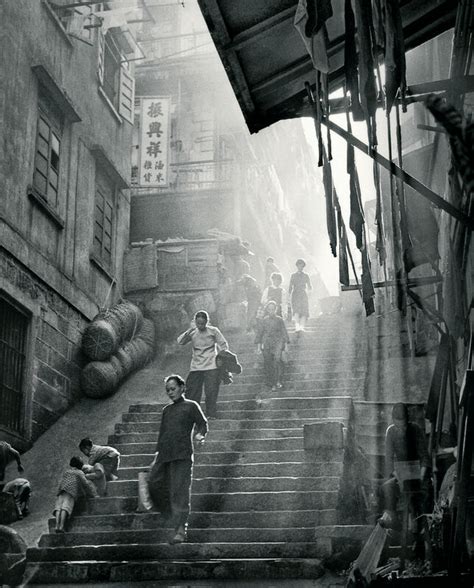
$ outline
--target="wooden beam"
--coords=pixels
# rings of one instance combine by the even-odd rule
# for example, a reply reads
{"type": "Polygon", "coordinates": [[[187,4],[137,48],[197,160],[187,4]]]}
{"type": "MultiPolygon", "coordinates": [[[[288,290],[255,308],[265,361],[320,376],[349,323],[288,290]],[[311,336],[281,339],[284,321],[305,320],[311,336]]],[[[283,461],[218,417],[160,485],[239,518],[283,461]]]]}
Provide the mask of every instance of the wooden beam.
{"type": "Polygon", "coordinates": [[[237,34],[228,45],[224,46],[224,50],[230,50],[228,49],[238,50],[249,43],[255,42],[259,41],[258,37],[280,24],[294,18],[296,6],[292,6],[277,13],[259,22],[255,25],[237,34]]]}
{"type": "Polygon", "coordinates": [[[376,151],[371,150],[369,146],[338,125],[324,117],[322,121],[329,129],[340,136],[353,146],[366,154],[429,201],[437,207],[443,210],[457,219],[468,228],[474,230],[474,218],[470,217],[437,194],[431,189],[399,167],[393,162],[389,160],[376,151]]]}
{"type": "Polygon", "coordinates": [[[200,7],[207,24],[215,45],[218,49],[222,61],[228,76],[245,117],[247,123],[251,128],[254,124],[253,117],[255,117],[256,109],[249,87],[239,60],[234,50],[224,50],[225,46],[229,45],[231,39],[225,22],[219,7],[217,0],[199,0],[200,7]]]}

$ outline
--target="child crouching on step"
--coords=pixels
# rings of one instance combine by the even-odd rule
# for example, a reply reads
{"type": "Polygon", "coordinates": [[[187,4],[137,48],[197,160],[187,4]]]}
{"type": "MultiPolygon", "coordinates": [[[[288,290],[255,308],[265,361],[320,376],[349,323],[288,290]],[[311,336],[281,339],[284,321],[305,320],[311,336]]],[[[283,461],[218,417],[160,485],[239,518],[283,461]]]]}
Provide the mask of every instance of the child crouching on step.
{"type": "Polygon", "coordinates": [[[92,466],[99,462],[103,467],[105,472],[106,481],[115,480],[119,477],[117,474],[120,462],[120,453],[115,448],[108,446],[95,445],[90,438],[85,438],[80,441],[79,447],[80,451],[88,457],[88,463],[92,466]]]}
{"type": "Polygon", "coordinates": [[[77,499],[83,496],[90,498],[97,497],[98,493],[93,483],[88,480],[82,470],[84,463],[80,457],[72,457],[70,461],[69,466],[63,473],[58,489],[55,507],[53,513],[56,519],[56,533],[64,533],[66,523],[70,518],[73,512],[74,506],[77,499]]]}

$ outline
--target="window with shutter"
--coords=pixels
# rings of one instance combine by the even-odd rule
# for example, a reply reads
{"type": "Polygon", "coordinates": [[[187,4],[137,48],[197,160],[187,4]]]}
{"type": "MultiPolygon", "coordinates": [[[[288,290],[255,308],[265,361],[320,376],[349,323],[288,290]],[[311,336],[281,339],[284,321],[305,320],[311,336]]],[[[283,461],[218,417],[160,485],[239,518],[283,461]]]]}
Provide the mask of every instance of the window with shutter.
{"type": "Polygon", "coordinates": [[[60,176],[61,145],[62,131],[64,121],[62,116],[40,91],[37,127],[35,159],[33,177],[33,185],[37,192],[48,204],[54,208],[58,206],[58,196],[60,176]]]}
{"type": "Polygon", "coordinates": [[[126,69],[122,65],[120,72],[119,106],[119,113],[124,119],[133,124],[134,112],[134,91],[135,83],[134,79],[126,69]]]}
{"type": "Polygon", "coordinates": [[[104,37],[103,32],[99,31],[98,42],[98,73],[99,83],[109,103],[123,119],[133,124],[134,96],[134,79],[130,71],[126,66],[127,63],[116,40],[110,31],[104,37]]]}
{"type": "Polygon", "coordinates": [[[114,237],[115,230],[114,223],[115,221],[114,216],[115,187],[106,175],[97,170],[96,188],[95,197],[95,209],[93,239],[93,257],[108,269],[112,269],[114,237]]]}

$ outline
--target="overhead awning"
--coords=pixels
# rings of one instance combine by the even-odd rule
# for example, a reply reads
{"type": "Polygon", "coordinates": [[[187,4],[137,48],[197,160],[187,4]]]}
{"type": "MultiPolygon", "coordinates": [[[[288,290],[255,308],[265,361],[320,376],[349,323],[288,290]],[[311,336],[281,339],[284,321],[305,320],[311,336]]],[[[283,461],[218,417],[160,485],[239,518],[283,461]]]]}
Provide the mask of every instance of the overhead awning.
{"type": "MultiPolygon", "coordinates": [[[[293,118],[307,114],[307,102],[304,81],[314,82],[314,71],[311,59],[299,34],[293,24],[297,4],[296,0],[254,0],[250,2],[231,0],[198,0],[201,9],[250,131],[254,133],[282,119],[293,118]]],[[[453,27],[458,3],[451,0],[400,0],[406,50],[411,49],[453,27]]],[[[332,0],[333,15],[327,22],[330,64],[329,81],[331,91],[341,86],[343,78],[344,32],[344,0],[332,0]]]]}

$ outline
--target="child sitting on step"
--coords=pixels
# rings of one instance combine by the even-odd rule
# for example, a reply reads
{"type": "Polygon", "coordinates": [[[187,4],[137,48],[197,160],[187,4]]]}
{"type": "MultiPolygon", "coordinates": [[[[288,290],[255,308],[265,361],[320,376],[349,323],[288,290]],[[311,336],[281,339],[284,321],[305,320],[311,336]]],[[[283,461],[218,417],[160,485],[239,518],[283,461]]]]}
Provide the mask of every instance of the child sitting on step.
{"type": "Polygon", "coordinates": [[[108,446],[95,445],[90,438],[85,438],[80,441],[79,447],[80,451],[88,457],[88,463],[92,466],[99,462],[104,468],[106,480],[115,480],[118,478],[117,473],[120,462],[120,453],[115,448],[108,446]]]}
{"type": "Polygon", "coordinates": [[[83,496],[90,497],[97,497],[98,494],[93,483],[88,480],[82,470],[84,464],[81,458],[75,456],[70,459],[69,467],[64,472],[60,481],[58,489],[55,507],[53,513],[56,519],[56,533],[64,533],[66,523],[70,518],[73,512],[74,506],[77,499],[83,496]]]}

